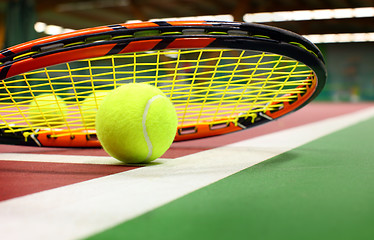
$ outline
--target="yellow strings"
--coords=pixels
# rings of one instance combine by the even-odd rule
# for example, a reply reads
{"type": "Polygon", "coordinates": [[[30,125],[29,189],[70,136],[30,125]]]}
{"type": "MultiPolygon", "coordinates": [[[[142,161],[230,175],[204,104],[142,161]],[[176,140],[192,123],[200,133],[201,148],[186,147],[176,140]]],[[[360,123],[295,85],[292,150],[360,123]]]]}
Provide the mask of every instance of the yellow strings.
{"type": "Polygon", "coordinates": [[[259,112],[281,107],[281,105],[271,103],[293,101],[296,93],[301,93],[306,90],[305,86],[311,84],[312,79],[308,79],[312,72],[307,66],[289,58],[273,54],[249,51],[207,49],[205,50],[174,50],[154,51],[108,56],[62,64],[30,72],[2,81],[0,88],[0,129],[13,132],[28,130],[33,131],[42,128],[47,130],[60,129],[68,130],[66,134],[82,134],[93,129],[95,124],[87,124],[85,111],[89,111],[93,117],[98,106],[99,99],[94,101],[91,108],[87,110],[82,108],[83,101],[91,94],[100,91],[109,91],[121,85],[133,82],[144,82],[158,87],[170,98],[175,106],[179,119],[179,126],[208,122],[221,123],[234,119],[239,115],[254,118],[259,112]],[[34,124],[30,119],[28,112],[29,106],[40,94],[49,93],[62,99],[65,104],[61,104],[56,100],[59,107],[58,112],[62,117],[56,117],[59,121],[51,123],[47,118],[42,123],[34,124]]]}

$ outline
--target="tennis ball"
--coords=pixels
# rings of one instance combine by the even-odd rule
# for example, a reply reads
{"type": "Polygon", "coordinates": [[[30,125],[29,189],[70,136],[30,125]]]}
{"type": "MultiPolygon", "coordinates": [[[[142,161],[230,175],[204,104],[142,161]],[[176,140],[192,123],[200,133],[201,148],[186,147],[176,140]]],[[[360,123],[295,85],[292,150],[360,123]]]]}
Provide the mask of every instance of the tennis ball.
{"type": "Polygon", "coordinates": [[[67,114],[67,105],[59,96],[51,94],[42,94],[37,96],[30,102],[28,110],[28,115],[29,121],[33,124],[37,126],[51,126],[55,127],[59,125],[64,124],[64,118],[67,114]]]}
{"type": "Polygon", "coordinates": [[[134,83],[124,85],[108,93],[97,112],[96,121],[96,130],[97,136],[101,144],[107,153],[113,157],[126,163],[148,163],[163,155],[173,142],[176,133],[178,121],[176,112],[171,102],[162,91],[155,87],[144,83],[134,83]]]}
{"type": "Polygon", "coordinates": [[[96,113],[98,108],[106,95],[107,95],[108,91],[97,91],[93,93],[92,93],[85,98],[81,105],[82,117],[83,123],[86,127],[90,127],[94,128],[95,126],[96,113]]]}

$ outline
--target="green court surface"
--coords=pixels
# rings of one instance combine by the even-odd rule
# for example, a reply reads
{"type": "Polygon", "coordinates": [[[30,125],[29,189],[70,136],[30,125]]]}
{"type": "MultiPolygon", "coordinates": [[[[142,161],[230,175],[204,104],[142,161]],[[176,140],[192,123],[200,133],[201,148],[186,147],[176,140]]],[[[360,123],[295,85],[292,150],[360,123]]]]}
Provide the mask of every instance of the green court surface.
{"type": "Polygon", "coordinates": [[[149,212],[106,231],[93,236],[88,239],[192,239],[197,240],[202,239],[298,239],[374,239],[374,137],[373,118],[319,139],[246,169],[149,212]]]}

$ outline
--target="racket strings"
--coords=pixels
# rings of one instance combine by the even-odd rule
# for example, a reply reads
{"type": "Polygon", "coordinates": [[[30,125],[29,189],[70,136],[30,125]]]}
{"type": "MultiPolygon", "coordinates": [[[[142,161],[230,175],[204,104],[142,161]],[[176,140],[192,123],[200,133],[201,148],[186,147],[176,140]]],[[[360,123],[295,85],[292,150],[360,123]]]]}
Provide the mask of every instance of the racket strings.
{"type": "MultiPolygon", "coordinates": [[[[33,71],[5,80],[0,88],[0,128],[15,132],[29,130],[36,132],[41,128],[51,131],[58,129],[68,129],[62,134],[84,134],[91,131],[95,126],[94,121],[87,121],[95,116],[98,106],[104,95],[94,93],[107,92],[127,83],[146,83],[157,86],[171,99],[179,117],[179,126],[183,127],[192,124],[199,124],[206,123],[217,124],[235,121],[239,116],[255,119],[260,112],[275,111],[281,107],[284,102],[293,102],[308,90],[313,81],[310,77],[313,73],[311,69],[303,64],[287,57],[269,53],[237,50],[217,49],[193,50],[169,50],[142,52],[100,57],[86,60],[71,62],[33,71]],[[29,115],[30,105],[34,101],[38,109],[43,109],[41,120],[34,122],[29,115]],[[38,100],[38,96],[48,93],[54,95],[58,108],[48,109],[48,105],[53,106],[52,102],[38,100]],[[84,109],[83,104],[92,95],[93,99],[84,109]]],[[[56,131],[53,136],[59,136],[60,132],[56,131]]]]}

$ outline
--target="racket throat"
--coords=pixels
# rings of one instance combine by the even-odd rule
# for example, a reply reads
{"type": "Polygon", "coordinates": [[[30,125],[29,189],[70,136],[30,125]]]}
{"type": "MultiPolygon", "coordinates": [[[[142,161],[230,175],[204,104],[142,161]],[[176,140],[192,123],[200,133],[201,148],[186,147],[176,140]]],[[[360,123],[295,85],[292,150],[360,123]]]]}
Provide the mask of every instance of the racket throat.
{"type": "Polygon", "coordinates": [[[269,116],[265,113],[261,112],[258,112],[255,117],[251,116],[239,117],[237,121],[237,125],[244,129],[245,129],[259,125],[266,123],[270,121],[275,120],[269,116]]]}

